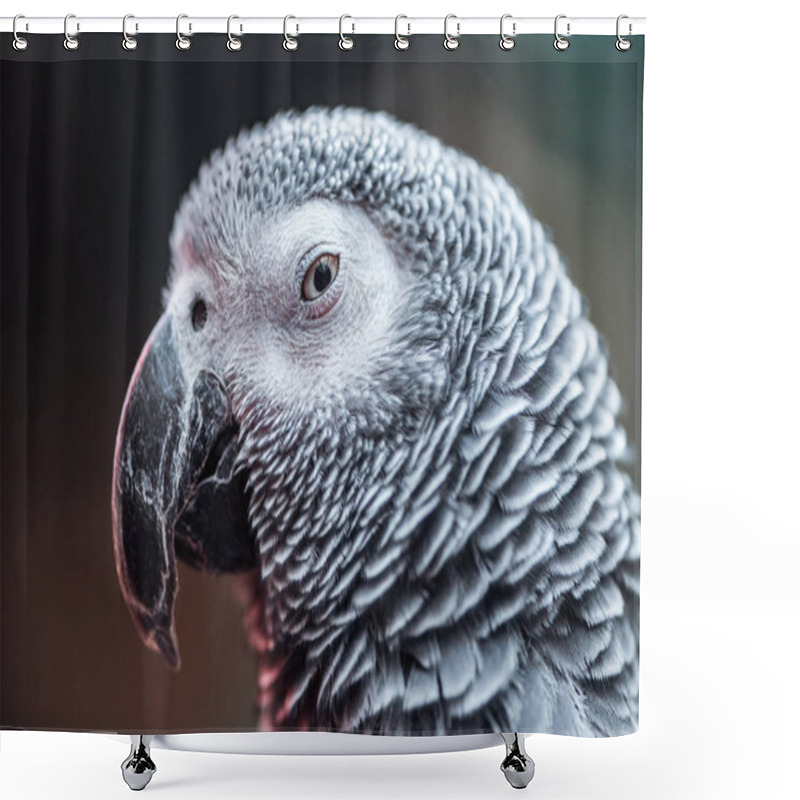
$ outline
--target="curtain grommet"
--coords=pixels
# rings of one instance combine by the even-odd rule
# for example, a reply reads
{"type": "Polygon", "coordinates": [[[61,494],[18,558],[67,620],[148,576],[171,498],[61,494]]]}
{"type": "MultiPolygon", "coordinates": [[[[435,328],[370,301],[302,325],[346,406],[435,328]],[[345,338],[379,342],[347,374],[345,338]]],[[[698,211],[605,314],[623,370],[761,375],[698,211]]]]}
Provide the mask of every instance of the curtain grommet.
{"type": "MultiPolygon", "coordinates": [[[[629,19],[628,15],[621,15],[617,18],[616,27],[616,34],[617,40],[615,44],[616,49],[621,52],[627,52],[632,46],[630,39],[623,37],[620,32],[620,24],[623,19],[629,19]]],[[[629,22],[628,29],[629,27],[628,34],[630,35],[632,31],[632,26],[629,22]]]]}
{"type": "MultiPolygon", "coordinates": [[[[189,18],[187,14],[179,14],[176,19],[176,46],[178,50],[185,51],[191,47],[191,40],[182,34],[180,28],[181,19],[189,18]]],[[[189,30],[191,33],[191,22],[189,25],[189,30]]]]}
{"type": "MultiPolygon", "coordinates": [[[[12,30],[13,34],[13,40],[12,45],[15,50],[20,52],[25,51],[28,47],[29,43],[26,38],[19,36],[17,25],[18,25],[18,20],[25,19],[25,15],[19,14],[13,18],[12,30]]],[[[26,31],[27,29],[27,22],[26,24],[26,31]]]]}
{"type": "MultiPolygon", "coordinates": [[[[299,43],[297,38],[289,36],[287,27],[289,20],[294,20],[297,18],[291,15],[287,15],[284,19],[283,32],[284,36],[283,47],[286,51],[292,52],[298,49],[299,43]]],[[[296,25],[296,34],[299,33],[299,25],[296,25]]]]}
{"type": "MultiPolygon", "coordinates": [[[[562,19],[567,19],[567,15],[563,14],[560,14],[555,17],[554,26],[554,34],[555,38],[554,43],[554,48],[561,52],[565,51],[570,45],[569,39],[560,35],[559,30],[559,21],[562,19]]],[[[571,32],[571,25],[569,21],[567,23],[567,36],[569,36],[571,32]]]]}
{"type": "MultiPolygon", "coordinates": [[[[130,19],[135,19],[134,15],[128,14],[123,17],[122,30],[123,38],[121,44],[124,49],[128,51],[132,51],[136,49],[138,45],[138,42],[135,36],[130,36],[127,32],[127,21],[130,19]]],[[[138,22],[135,26],[135,30],[138,30],[138,22]]]]}
{"type": "Polygon", "coordinates": [[[460,23],[455,14],[449,14],[445,17],[444,24],[444,37],[443,46],[449,51],[453,51],[459,48],[460,23]],[[449,19],[456,19],[456,35],[454,36],[449,33],[448,28],[449,19]]]}
{"type": "MultiPolygon", "coordinates": [[[[340,17],[339,24],[339,40],[338,45],[341,50],[346,51],[352,50],[354,46],[354,41],[352,37],[343,35],[343,24],[345,19],[352,19],[351,15],[345,14],[340,17]]],[[[351,23],[351,32],[355,32],[355,25],[351,23]]]]}
{"type": "Polygon", "coordinates": [[[410,27],[410,23],[407,23],[407,31],[406,36],[401,36],[399,32],[399,21],[402,19],[407,19],[406,15],[402,14],[395,17],[395,38],[394,47],[399,51],[406,51],[410,46],[410,42],[409,38],[411,34],[410,27]]]}
{"type": "Polygon", "coordinates": [[[509,51],[513,49],[516,43],[514,37],[516,34],[516,23],[512,21],[512,34],[510,35],[506,34],[504,28],[505,20],[513,18],[511,14],[505,14],[501,16],[500,23],[500,40],[499,45],[502,50],[509,51]]]}
{"type": "MultiPolygon", "coordinates": [[[[232,20],[240,19],[237,15],[232,15],[228,17],[227,28],[227,34],[228,40],[226,44],[228,50],[232,52],[238,52],[242,47],[243,43],[241,38],[233,36],[231,29],[232,20]]],[[[242,31],[242,27],[240,24],[240,34],[242,31]]]]}
{"type": "MultiPolygon", "coordinates": [[[[64,40],[63,45],[66,50],[71,51],[77,50],[80,44],[78,38],[69,34],[68,25],[69,27],[69,20],[76,18],[76,14],[67,14],[64,19],[64,40]]],[[[76,23],[76,32],[80,31],[79,23],[76,23]]]]}

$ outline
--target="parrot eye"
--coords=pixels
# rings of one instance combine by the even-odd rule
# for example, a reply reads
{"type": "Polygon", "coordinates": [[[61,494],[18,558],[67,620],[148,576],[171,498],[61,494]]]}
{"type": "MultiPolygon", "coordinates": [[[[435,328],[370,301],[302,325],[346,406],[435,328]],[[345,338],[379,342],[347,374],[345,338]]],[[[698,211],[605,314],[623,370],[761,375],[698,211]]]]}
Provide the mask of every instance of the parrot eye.
{"type": "Polygon", "coordinates": [[[339,255],[325,253],[316,258],[306,273],[302,285],[302,298],[307,301],[313,301],[322,295],[336,279],[339,269],[339,255]]]}
{"type": "Polygon", "coordinates": [[[191,310],[191,317],[192,325],[195,331],[199,331],[206,325],[208,314],[206,303],[201,299],[196,299],[191,310]]]}

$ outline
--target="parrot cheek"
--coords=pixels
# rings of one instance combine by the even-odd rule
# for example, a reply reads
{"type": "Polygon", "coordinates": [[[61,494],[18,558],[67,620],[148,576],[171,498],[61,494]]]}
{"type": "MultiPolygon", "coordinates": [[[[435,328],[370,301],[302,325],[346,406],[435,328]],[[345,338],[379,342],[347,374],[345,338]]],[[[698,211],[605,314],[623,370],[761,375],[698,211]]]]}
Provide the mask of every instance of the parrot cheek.
{"type": "Polygon", "coordinates": [[[246,518],[244,476],[233,473],[238,446],[237,427],[233,421],[228,398],[220,380],[210,371],[200,370],[190,382],[181,362],[173,318],[168,311],[159,320],[140,355],[127,392],[117,433],[112,494],[112,512],[115,556],[120,585],[135,624],[145,644],[162,654],[172,670],[181,667],[174,624],[174,603],[178,588],[176,554],[193,566],[214,571],[247,569],[255,564],[255,555],[246,518]]]}

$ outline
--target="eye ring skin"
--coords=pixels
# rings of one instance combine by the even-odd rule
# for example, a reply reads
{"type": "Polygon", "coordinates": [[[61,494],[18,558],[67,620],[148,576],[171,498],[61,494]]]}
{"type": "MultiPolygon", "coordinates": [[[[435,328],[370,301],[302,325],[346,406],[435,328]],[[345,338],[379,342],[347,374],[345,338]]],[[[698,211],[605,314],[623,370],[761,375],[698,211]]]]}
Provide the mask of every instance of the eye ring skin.
{"type": "Polygon", "coordinates": [[[318,245],[307,251],[300,261],[297,272],[300,288],[299,294],[304,316],[312,318],[319,318],[326,315],[336,304],[342,295],[344,266],[341,254],[335,252],[336,248],[327,247],[318,245]],[[331,281],[325,289],[315,298],[305,298],[304,293],[304,285],[311,269],[315,268],[316,262],[325,256],[330,256],[336,259],[337,269],[331,281]]]}

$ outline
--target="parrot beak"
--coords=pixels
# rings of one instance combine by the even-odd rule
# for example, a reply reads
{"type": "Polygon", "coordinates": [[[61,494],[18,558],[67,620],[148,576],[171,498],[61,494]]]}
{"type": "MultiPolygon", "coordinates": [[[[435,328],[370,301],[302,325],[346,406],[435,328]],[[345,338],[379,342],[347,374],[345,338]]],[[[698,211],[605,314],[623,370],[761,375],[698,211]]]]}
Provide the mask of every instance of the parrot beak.
{"type": "Polygon", "coordinates": [[[190,383],[182,366],[171,314],[167,311],[155,326],[138,360],[125,399],[117,433],[112,486],[112,515],[115,556],[120,586],[137,629],[146,645],[162,654],[173,671],[181,668],[173,616],[178,584],[175,554],[192,567],[214,572],[247,570],[256,565],[255,547],[248,523],[244,473],[234,473],[239,434],[223,384],[211,371],[200,370],[190,383]]]}

